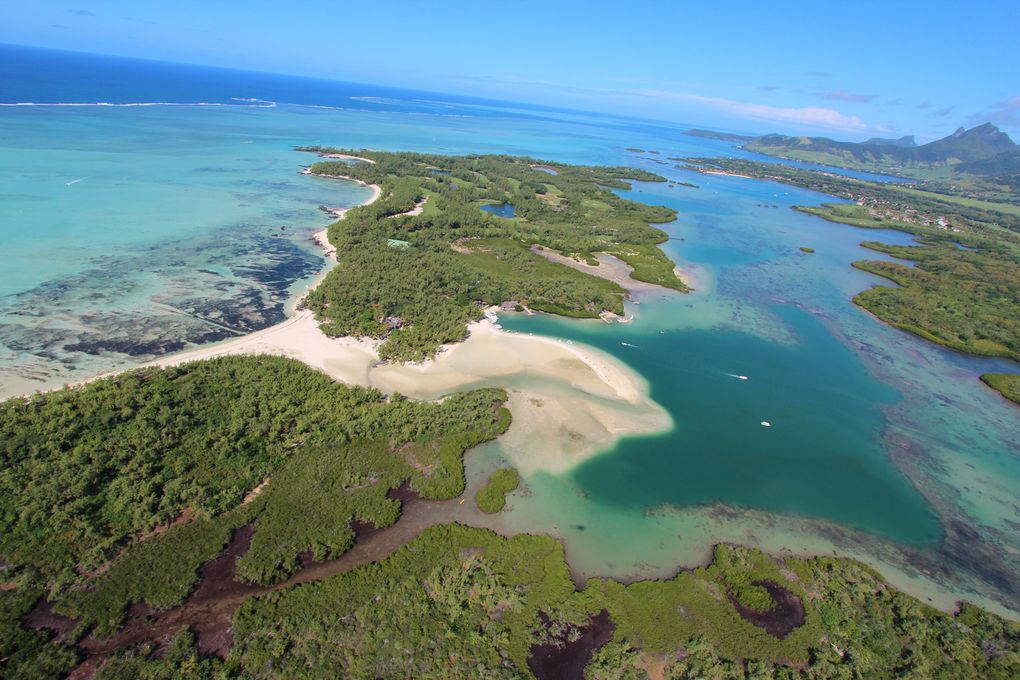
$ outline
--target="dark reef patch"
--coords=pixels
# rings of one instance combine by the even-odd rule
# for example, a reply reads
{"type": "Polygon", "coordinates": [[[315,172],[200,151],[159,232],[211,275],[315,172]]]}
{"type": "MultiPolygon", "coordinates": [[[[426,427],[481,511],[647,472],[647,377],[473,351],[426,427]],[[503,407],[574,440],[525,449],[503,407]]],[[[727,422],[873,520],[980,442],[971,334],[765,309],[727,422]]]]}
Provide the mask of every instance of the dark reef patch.
{"type": "Polygon", "coordinates": [[[293,284],[322,270],[323,259],[306,245],[298,232],[285,237],[250,227],[236,227],[194,240],[169,242],[93,259],[85,269],[0,300],[0,384],[6,379],[71,380],[86,376],[75,371],[100,372],[124,367],[135,360],[148,359],[266,328],[284,319],[293,284]]]}

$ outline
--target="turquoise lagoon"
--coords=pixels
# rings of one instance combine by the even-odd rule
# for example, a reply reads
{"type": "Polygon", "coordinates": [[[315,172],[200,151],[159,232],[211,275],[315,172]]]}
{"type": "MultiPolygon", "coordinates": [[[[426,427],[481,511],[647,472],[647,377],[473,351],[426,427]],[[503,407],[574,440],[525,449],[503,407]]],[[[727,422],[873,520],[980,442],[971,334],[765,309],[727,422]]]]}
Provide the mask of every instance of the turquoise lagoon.
{"type": "MultiPolygon", "coordinates": [[[[1006,612],[1020,612],[1020,449],[1020,412],[975,380],[978,373],[1016,366],[957,355],[885,326],[851,304],[852,294],[881,281],[848,266],[853,260],[879,257],[857,245],[868,238],[907,244],[909,236],[893,232],[864,232],[791,211],[791,205],[832,200],[819,194],[746,179],[691,174],[664,160],[669,155],[743,154],[724,143],[684,136],[680,125],[377,92],[367,86],[347,86],[346,96],[322,95],[328,106],[266,102],[251,106],[225,98],[215,106],[0,106],[0,238],[5,275],[0,280],[0,392],[8,395],[46,388],[269,325],[286,316],[289,301],[325,264],[308,237],[327,222],[317,206],[345,207],[366,199],[366,189],[298,174],[312,157],[293,151],[294,145],[317,144],[448,153],[511,153],[564,162],[636,165],[700,187],[640,183],[624,196],[677,208],[680,218],[664,227],[673,238],[663,248],[698,277],[694,294],[645,294],[628,326],[506,315],[502,324],[512,331],[542,333],[589,344],[615,356],[646,378],[651,396],[671,413],[676,426],[667,434],[626,439],[564,474],[531,473],[500,521],[506,530],[549,531],[564,538],[577,577],[664,575],[704,561],[714,541],[731,540],[779,551],[838,552],[873,563],[897,584],[945,606],[962,596],[1006,612]],[[628,146],[661,151],[655,158],[625,152],[628,146]]],[[[496,441],[468,457],[475,479],[510,455],[496,441]]],[[[270,99],[262,90],[240,90],[236,97],[270,99]]]]}

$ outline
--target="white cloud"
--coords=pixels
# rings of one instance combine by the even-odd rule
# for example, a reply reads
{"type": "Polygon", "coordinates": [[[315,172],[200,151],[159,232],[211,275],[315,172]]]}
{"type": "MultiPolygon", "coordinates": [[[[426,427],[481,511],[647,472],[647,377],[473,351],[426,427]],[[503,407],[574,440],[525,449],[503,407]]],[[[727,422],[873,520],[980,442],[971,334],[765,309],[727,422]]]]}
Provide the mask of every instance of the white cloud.
{"type": "MultiPolygon", "coordinates": [[[[612,89],[554,84],[525,78],[498,78],[477,77],[465,79],[469,82],[492,84],[507,83],[530,89],[534,92],[574,95],[574,99],[567,106],[583,109],[595,104],[604,108],[616,108],[619,113],[619,104],[625,104],[633,114],[635,106],[640,108],[639,115],[653,117],[671,104],[701,105],[740,118],[786,123],[800,127],[809,127],[848,132],[863,132],[876,129],[856,116],[845,115],[835,109],[820,107],[780,107],[695,94],[689,92],[655,89],[612,89]]],[[[562,104],[566,102],[555,101],[548,103],[562,104]]]]}
{"type": "Polygon", "coordinates": [[[862,103],[871,103],[876,97],[876,95],[859,94],[844,90],[838,89],[824,92],[817,95],[824,99],[838,101],[862,103]]]}
{"type": "Polygon", "coordinates": [[[823,127],[847,131],[858,131],[867,129],[867,125],[857,116],[847,116],[834,109],[819,107],[779,107],[720,98],[710,97],[688,93],[651,90],[646,90],[635,93],[653,97],[702,104],[740,116],[762,120],[796,123],[801,125],[823,127]]]}
{"type": "Polygon", "coordinates": [[[1014,128],[1020,128],[1020,96],[1013,96],[994,105],[993,109],[972,115],[968,120],[969,123],[975,125],[987,122],[991,122],[1000,126],[1014,128]]]}

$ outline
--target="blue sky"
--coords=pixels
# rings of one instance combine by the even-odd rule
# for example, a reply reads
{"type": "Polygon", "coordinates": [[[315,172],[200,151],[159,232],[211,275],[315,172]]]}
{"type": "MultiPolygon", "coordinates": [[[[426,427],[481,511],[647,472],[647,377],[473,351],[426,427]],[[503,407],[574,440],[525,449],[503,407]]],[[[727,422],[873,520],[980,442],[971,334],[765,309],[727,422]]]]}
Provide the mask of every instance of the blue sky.
{"type": "Polygon", "coordinates": [[[752,132],[801,132],[849,139],[916,134],[921,142],[988,120],[1020,139],[1020,1],[925,2],[819,1],[724,2],[566,1],[489,3],[442,0],[436,2],[312,0],[275,1],[0,0],[0,42],[323,77],[617,113],[752,132]]]}

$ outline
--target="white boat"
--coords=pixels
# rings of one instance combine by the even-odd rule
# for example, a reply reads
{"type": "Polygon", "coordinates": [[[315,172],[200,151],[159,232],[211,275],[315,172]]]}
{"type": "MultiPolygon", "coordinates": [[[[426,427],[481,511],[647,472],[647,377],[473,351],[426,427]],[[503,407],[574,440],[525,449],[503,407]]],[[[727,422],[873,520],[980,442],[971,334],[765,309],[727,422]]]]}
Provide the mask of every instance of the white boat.
{"type": "Polygon", "coordinates": [[[764,427],[771,427],[771,423],[768,421],[763,421],[765,420],[761,421],[761,425],[764,427]]]}

